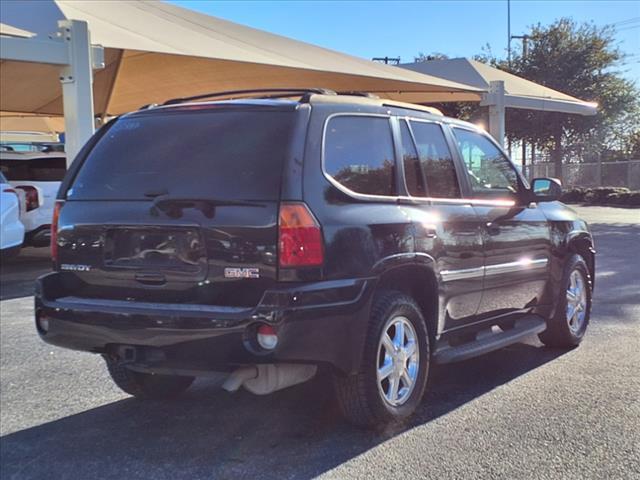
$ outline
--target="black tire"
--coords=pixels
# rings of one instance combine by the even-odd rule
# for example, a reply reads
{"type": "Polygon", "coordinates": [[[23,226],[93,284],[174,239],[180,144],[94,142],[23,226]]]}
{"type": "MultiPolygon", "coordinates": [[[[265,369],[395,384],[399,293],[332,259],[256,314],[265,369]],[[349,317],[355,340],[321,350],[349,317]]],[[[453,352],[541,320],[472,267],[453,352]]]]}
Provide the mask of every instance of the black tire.
{"type": "Polygon", "coordinates": [[[187,390],[194,380],[194,377],[184,376],[151,374],[136,372],[118,363],[105,356],[107,367],[112,379],[119,388],[125,392],[137,398],[146,400],[174,398],[187,390]]]}
{"type": "Polygon", "coordinates": [[[345,418],[356,426],[369,427],[380,426],[399,421],[411,415],[422,400],[427,383],[430,363],[430,341],[426,323],[420,308],[411,297],[397,291],[381,291],[376,296],[373,303],[360,370],[355,375],[334,375],[335,388],[339,406],[345,418]],[[413,389],[404,403],[398,406],[392,406],[384,400],[378,386],[377,370],[378,366],[378,347],[383,332],[389,321],[398,316],[403,316],[408,320],[415,331],[419,353],[417,377],[413,389]]]}
{"type": "Polygon", "coordinates": [[[558,302],[553,317],[547,320],[547,329],[538,335],[540,340],[548,347],[573,348],[580,344],[583,338],[590,320],[592,293],[591,280],[588,268],[584,260],[581,256],[573,254],[569,259],[565,265],[562,280],[562,289],[559,295],[558,302]],[[581,324],[580,328],[574,331],[570,328],[567,316],[567,307],[568,303],[565,291],[569,288],[571,274],[576,270],[582,277],[584,284],[584,288],[586,295],[586,303],[584,319],[581,324]]]}

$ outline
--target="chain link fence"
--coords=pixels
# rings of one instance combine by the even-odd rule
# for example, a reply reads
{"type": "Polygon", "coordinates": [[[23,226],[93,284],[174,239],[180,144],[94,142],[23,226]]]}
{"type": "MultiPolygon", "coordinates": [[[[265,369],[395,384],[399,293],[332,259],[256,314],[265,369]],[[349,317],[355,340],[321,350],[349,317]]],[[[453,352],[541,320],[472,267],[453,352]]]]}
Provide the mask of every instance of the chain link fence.
{"type": "MultiPolygon", "coordinates": [[[[563,184],[567,187],[626,187],[632,190],[640,190],[640,160],[635,160],[608,162],[567,163],[563,165],[563,184]]],[[[525,176],[529,179],[540,177],[555,177],[555,164],[548,162],[525,165],[524,170],[525,176]]]]}

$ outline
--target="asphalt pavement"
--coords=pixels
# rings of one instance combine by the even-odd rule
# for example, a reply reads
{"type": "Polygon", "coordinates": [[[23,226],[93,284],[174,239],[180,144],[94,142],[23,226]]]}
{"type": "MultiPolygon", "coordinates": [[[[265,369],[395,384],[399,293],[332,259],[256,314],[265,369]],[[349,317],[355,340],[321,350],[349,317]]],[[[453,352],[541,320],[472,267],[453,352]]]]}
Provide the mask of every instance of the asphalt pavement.
{"type": "Polygon", "coordinates": [[[544,348],[536,338],[478,358],[434,369],[426,397],[415,416],[405,424],[376,433],[353,428],[342,420],[333,401],[330,382],[324,377],[262,398],[243,392],[232,394],[220,391],[212,380],[199,380],[185,396],[173,402],[139,402],[122,393],[111,382],[99,356],[49,346],[38,339],[32,321],[32,278],[49,268],[46,251],[27,251],[15,261],[3,263],[0,280],[0,476],[3,480],[27,478],[280,479],[336,478],[538,479],[640,479],[640,210],[588,207],[577,209],[592,225],[598,252],[595,300],[590,328],[581,347],[570,351],[544,348]]]}

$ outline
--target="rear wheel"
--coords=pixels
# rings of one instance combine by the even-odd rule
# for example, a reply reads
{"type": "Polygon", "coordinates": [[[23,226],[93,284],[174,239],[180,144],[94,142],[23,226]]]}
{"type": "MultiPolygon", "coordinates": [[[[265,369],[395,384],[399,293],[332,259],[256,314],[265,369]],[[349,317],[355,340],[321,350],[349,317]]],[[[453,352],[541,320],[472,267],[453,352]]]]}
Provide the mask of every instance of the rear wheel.
{"type": "Polygon", "coordinates": [[[374,302],[360,370],[357,374],[346,376],[335,375],[335,383],[339,404],[345,417],[354,424],[361,426],[376,426],[399,420],[412,414],[422,399],[427,382],[430,359],[430,347],[426,324],[419,307],[412,298],[399,292],[387,291],[379,293],[374,302]]]}
{"type": "Polygon", "coordinates": [[[538,336],[546,346],[570,348],[577,346],[583,339],[590,319],[591,299],[592,294],[589,271],[583,258],[578,255],[573,255],[566,264],[562,281],[564,293],[560,297],[554,316],[547,321],[547,329],[538,336]]]}
{"type": "Polygon", "coordinates": [[[105,356],[107,367],[112,379],[120,389],[129,394],[141,399],[166,399],[175,397],[187,390],[194,380],[194,377],[170,375],[161,375],[136,372],[105,356]]]}

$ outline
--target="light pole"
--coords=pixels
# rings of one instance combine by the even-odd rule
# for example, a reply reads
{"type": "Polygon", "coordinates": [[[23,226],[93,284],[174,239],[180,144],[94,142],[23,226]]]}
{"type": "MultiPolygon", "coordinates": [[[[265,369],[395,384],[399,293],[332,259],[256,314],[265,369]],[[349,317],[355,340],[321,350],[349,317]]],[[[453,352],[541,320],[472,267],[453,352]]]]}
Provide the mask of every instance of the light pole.
{"type": "Polygon", "coordinates": [[[507,27],[508,33],[507,31],[508,41],[508,65],[510,69],[511,67],[511,38],[510,11],[510,0],[507,0],[507,27]]]}
{"type": "MultiPolygon", "coordinates": [[[[522,35],[514,35],[510,36],[510,40],[513,39],[519,39],[523,41],[522,59],[524,62],[527,58],[528,54],[528,41],[530,36],[526,34],[522,35]]],[[[522,166],[524,170],[526,163],[526,142],[523,138],[521,145],[522,147],[522,166]]]]}

